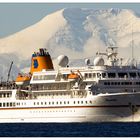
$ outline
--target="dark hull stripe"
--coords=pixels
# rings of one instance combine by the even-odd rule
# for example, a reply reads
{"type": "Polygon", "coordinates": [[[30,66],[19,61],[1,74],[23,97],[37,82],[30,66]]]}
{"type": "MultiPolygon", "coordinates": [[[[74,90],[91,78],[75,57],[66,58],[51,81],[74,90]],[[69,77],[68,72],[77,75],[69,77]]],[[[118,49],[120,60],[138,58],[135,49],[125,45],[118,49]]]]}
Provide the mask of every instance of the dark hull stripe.
{"type": "MultiPolygon", "coordinates": [[[[34,109],[57,109],[72,108],[125,108],[123,107],[127,108],[127,107],[131,108],[133,106],[127,105],[104,105],[100,106],[57,106],[43,107],[15,107],[11,108],[13,107],[9,108],[11,107],[7,108],[0,108],[0,110],[23,110],[26,109],[24,110],[29,109],[27,110],[34,109]]],[[[135,107],[140,107],[140,105],[135,105],[135,107]]]]}

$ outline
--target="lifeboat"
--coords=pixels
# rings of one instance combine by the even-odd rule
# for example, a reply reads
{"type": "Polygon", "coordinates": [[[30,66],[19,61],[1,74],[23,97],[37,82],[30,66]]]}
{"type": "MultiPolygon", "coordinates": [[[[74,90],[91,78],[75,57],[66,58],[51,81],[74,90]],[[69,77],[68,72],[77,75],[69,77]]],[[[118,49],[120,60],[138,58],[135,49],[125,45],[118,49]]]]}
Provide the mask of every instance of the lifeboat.
{"type": "Polygon", "coordinates": [[[21,85],[28,84],[31,78],[31,75],[27,74],[21,74],[19,73],[17,77],[15,82],[17,85],[21,85]]]}
{"type": "Polygon", "coordinates": [[[79,75],[75,73],[72,73],[68,75],[68,79],[71,80],[75,80],[81,77],[79,75]]]}

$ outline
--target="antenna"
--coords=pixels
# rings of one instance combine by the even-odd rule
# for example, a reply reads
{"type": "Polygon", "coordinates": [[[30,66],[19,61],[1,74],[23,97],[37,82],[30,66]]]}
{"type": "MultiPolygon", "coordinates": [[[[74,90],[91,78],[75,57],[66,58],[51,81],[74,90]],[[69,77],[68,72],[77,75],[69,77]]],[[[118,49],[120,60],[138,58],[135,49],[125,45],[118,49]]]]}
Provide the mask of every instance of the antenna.
{"type": "Polygon", "coordinates": [[[133,49],[134,45],[133,32],[133,23],[132,26],[132,42],[131,46],[132,50],[132,66],[134,66],[134,47],[133,49]]]}

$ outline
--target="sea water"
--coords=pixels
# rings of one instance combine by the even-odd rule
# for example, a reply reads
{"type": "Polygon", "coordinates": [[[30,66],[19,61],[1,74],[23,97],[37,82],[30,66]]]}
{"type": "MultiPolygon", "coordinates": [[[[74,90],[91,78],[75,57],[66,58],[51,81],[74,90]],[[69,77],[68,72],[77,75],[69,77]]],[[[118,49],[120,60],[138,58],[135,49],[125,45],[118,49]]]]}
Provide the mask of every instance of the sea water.
{"type": "Polygon", "coordinates": [[[3,123],[1,124],[0,125],[0,136],[3,137],[139,137],[140,135],[140,123],[3,123]]]}

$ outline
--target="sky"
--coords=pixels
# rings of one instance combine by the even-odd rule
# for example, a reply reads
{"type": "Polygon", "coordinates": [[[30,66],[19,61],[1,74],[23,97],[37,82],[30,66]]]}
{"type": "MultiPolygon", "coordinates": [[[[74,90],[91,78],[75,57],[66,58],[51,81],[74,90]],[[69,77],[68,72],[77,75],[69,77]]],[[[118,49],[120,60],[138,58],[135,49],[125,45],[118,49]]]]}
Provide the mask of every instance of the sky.
{"type": "Polygon", "coordinates": [[[0,3],[0,38],[3,38],[19,31],[25,28],[34,24],[49,14],[61,9],[66,8],[74,7],[77,8],[82,8],[99,9],[117,8],[124,9],[131,9],[140,14],[140,3],[0,3]]]}

